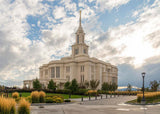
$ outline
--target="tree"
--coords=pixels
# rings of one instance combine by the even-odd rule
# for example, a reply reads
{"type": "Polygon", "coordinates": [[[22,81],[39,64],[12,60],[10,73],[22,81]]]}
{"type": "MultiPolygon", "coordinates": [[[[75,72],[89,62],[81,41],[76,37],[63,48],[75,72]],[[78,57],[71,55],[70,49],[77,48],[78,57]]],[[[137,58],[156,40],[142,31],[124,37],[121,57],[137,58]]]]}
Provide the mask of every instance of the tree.
{"type": "Polygon", "coordinates": [[[109,91],[109,87],[110,85],[106,82],[105,81],[102,85],[102,88],[101,89],[105,91],[109,91]]]}
{"type": "Polygon", "coordinates": [[[78,89],[78,84],[76,79],[73,79],[71,83],[70,87],[69,87],[72,93],[77,91],[78,89]]]}
{"type": "Polygon", "coordinates": [[[98,80],[90,80],[90,88],[94,90],[99,86],[100,81],[98,80]]]}
{"type": "Polygon", "coordinates": [[[33,81],[33,88],[36,89],[41,89],[42,86],[38,79],[36,78],[37,79],[33,81]]]}
{"type": "Polygon", "coordinates": [[[51,78],[50,82],[49,80],[48,89],[55,91],[56,89],[56,84],[51,78]]]}
{"type": "Polygon", "coordinates": [[[87,81],[86,80],[84,84],[86,89],[88,89],[89,85],[89,82],[87,81]]]}
{"type": "Polygon", "coordinates": [[[117,90],[118,85],[116,83],[112,83],[111,86],[112,89],[110,90],[113,91],[117,90]]]}
{"type": "Polygon", "coordinates": [[[130,91],[132,90],[132,88],[131,84],[128,83],[127,87],[127,91],[131,92],[130,91]]]}
{"type": "Polygon", "coordinates": [[[66,89],[69,89],[70,87],[70,82],[68,80],[64,85],[65,90],[66,89]]]}
{"type": "Polygon", "coordinates": [[[157,91],[160,84],[160,83],[158,83],[155,79],[154,81],[150,81],[150,86],[152,91],[157,91]]]}

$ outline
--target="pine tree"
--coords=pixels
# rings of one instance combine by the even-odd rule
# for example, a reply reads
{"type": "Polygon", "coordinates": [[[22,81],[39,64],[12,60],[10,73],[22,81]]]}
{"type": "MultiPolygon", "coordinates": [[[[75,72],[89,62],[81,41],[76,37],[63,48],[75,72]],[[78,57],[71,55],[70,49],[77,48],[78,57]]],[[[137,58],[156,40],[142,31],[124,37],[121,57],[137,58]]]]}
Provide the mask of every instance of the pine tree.
{"type": "Polygon", "coordinates": [[[53,83],[55,82],[51,79],[49,82],[48,87],[48,89],[55,91],[56,89],[56,83],[53,83]]]}
{"type": "Polygon", "coordinates": [[[77,79],[73,79],[70,86],[70,89],[72,92],[73,93],[77,91],[78,91],[78,84],[76,80],[77,79]]]}
{"type": "Polygon", "coordinates": [[[36,78],[37,79],[33,81],[33,88],[36,89],[41,89],[42,87],[42,86],[38,79],[36,78]]]}
{"type": "Polygon", "coordinates": [[[65,90],[66,89],[69,89],[70,87],[70,82],[68,80],[64,85],[65,90]]]}

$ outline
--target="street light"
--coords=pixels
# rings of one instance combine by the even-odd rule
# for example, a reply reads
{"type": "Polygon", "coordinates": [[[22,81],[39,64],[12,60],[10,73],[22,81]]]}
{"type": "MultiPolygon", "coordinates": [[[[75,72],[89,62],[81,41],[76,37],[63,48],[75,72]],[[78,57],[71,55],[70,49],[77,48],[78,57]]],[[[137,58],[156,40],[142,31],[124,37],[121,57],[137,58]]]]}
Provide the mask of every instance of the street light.
{"type": "Polygon", "coordinates": [[[141,104],[145,104],[145,100],[144,93],[144,78],[146,73],[144,72],[142,72],[143,84],[143,97],[141,101],[141,104]]]}

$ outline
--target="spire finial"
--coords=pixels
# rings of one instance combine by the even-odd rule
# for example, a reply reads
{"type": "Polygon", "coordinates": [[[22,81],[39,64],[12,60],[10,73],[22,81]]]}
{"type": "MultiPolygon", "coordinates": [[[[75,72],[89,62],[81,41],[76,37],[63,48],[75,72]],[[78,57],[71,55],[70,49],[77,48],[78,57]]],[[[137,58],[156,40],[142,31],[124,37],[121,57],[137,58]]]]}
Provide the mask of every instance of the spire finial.
{"type": "Polygon", "coordinates": [[[80,17],[79,22],[79,26],[81,26],[81,9],[80,11],[80,17]]]}

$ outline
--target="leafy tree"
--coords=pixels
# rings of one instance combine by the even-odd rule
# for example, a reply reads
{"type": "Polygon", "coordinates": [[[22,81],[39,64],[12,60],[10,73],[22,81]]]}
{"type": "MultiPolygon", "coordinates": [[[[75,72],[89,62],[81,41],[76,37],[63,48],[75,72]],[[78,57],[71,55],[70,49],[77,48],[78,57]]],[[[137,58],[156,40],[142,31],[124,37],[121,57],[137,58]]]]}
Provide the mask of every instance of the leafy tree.
{"type": "Polygon", "coordinates": [[[110,86],[107,82],[104,82],[102,85],[102,89],[101,87],[102,90],[109,91],[109,87],[110,89],[109,85],[110,86]]]}
{"type": "Polygon", "coordinates": [[[117,90],[118,85],[116,83],[112,83],[111,86],[112,89],[110,90],[113,91],[117,90]]]}
{"type": "Polygon", "coordinates": [[[64,85],[65,90],[66,89],[69,89],[70,88],[70,84],[71,84],[68,80],[64,85]]]}
{"type": "Polygon", "coordinates": [[[42,87],[42,86],[38,79],[36,78],[37,79],[33,81],[33,88],[36,89],[41,89],[42,87]]]}
{"type": "Polygon", "coordinates": [[[127,91],[131,92],[130,91],[132,90],[132,88],[131,84],[128,83],[127,87],[127,91]]]}
{"type": "Polygon", "coordinates": [[[73,79],[70,86],[70,89],[72,93],[76,92],[78,89],[78,84],[76,79],[73,79]]]}
{"type": "Polygon", "coordinates": [[[89,88],[89,82],[87,81],[85,81],[84,85],[86,89],[89,88]]]}
{"type": "Polygon", "coordinates": [[[79,83],[78,88],[81,89],[86,89],[85,84],[86,83],[81,82],[83,83],[79,83]]]}
{"type": "Polygon", "coordinates": [[[55,91],[56,89],[56,84],[51,78],[50,82],[49,80],[48,89],[55,91]]]}
{"type": "Polygon", "coordinates": [[[158,83],[155,79],[154,81],[150,81],[150,86],[152,91],[157,91],[160,84],[160,83],[158,83]]]}
{"type": "Polygon", "coordinates": [[[99,80],[90,80],[90,88],[94,90],[99,86],[100,82],[99,80]]]}

